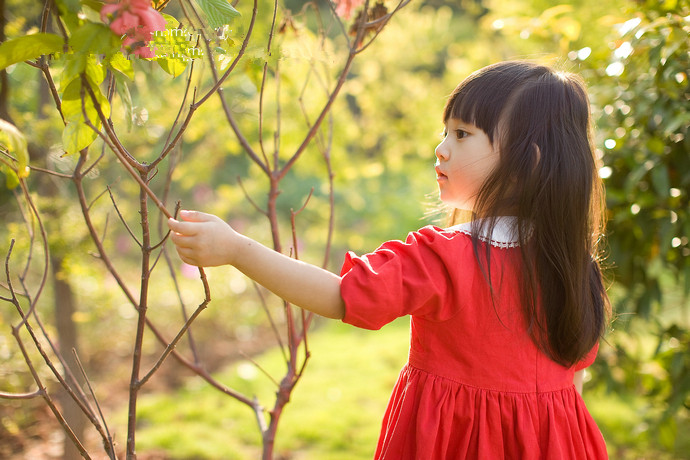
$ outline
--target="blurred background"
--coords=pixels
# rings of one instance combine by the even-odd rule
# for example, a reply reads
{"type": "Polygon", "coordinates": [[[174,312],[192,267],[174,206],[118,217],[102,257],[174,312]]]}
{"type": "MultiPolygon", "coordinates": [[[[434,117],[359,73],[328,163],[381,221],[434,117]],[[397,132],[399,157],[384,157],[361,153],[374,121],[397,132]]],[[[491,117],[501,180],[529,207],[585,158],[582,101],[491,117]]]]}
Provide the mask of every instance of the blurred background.
{"type": "MultiPolygon", "coordinates": [[[[440,224],[443,216],[435,195],[434,152],[442,127],[441,114],[447,94],[472,71],[502,59],[531,59],[582,75],[589,87],[602,177],[606,186],[608,210],[606,275],[615,315],[594,365],[587,371],[584,398],[606,439],[612,459],[690,459],[690,127],[690,3],[686,0],[460,0],[413,1],[393,17],[373,43],[356,60],[328,121],[334,190],[334,236],[326,266],[337,272],[346,250],[362,253],[429,223],[440,224]]],[[[408,321],[404,318],[375,333],[316,319],[309,335],[310,360],[278,427],[276,459],[371,459],[387,399],[407,353],[408,321]]],[[[68,314],[72,339],[114,429],[116,442],[123,444],[130,360],[136,313],[95,255],[71,182],[33,171],[28,180],[50,236],[51,277],[40,305],[49,331],[56,331],[60,299],[70,298],[68,314]]],[[[252,412],[211,387],[170,359],[146,387],[139,406],[138,452],[141,458],[258,459],[260,438],[252,412]]],[[[170,202],[181,200],[183,206],[217,214],[248,235],[269,244],[272,238],[265,218],[246,196],[264,206],[267,178],[247,156],[220,113],[221,105],[214,97],[202,106],[186,132],[169,192],[170,202]]],[[[193,325],[192,333],[205,367],[227,385],[260,398],[270,398],[277,387],[263,372],[280,374],[285,364],[254,285],[232,268],[208,270],[214,300],[193,325]]],[[[44,106],[52,103],[37,69],[20,63],[4,71],[0,116],[16,124],[30,139],[31,164],[70,174],[79,156],[62,154],[60,118],[44,106]]],[[[113,102],[122,141],[140,162],[161,149],[185,88],[184,76],[175,78],[143,61],[136,63],[129,104],[113,102]]],[[[299,209],[313,190],[309,204],[295,221],[300,259],[321,264],[328,245],[329,175],[322,154],[310,147],[281,184],[277,205],[286,247],[290,247],[290,210],[299,209]]],[[[335,32],[317,37],[313,12],[301,1],[287,0],[278,13],[280,24],[281,95],[287,114],[315,95],[301,91],[306,71],[291,64],[317,60],[327,66],[343,61],[344,40],[335,32]],[[309,45],[323,39],[326,52],[314,53],[309,45]]],[[[112,221],[104,242],[132,284],[140,278],[136,243],[117,221],[106,187],[110,187],[120,212],[134,227],[139,216],[136,184],[107,156],[90,174],[85,186],[92,194],[94,215],[100,226],[112,221]]],[[[2,400],[0,407],[0,458],[61,458],[62,431],[40,399],[26,401],[2,400]]],[[[192,306],[203,298],[196,270],[186,267],[171,253],[178,274],[179,291],[167,281],[152,280],[149,313],[171,335],[180,326],[179,297],[192,306]]],[[[255,145],[261,62],[259,53],[249,54],[223,89],[250,143],[255,145]]],[[[11,332],[18,319],[10,304],[0,303],[0,391],[31,391],[33,381],[11,332]]],[[[2,258],[15,238],[14,259],[29,258],[30,243],[15,189],[0,187],[2,258]]],[[[21,35],[38,25],[42,6],[37,2],[2,0],[3,39],[21,35]]],[[[299,143],[302,128],[283,115],[281,143],[299,143]]],[[[260,49],[272,18],[268,14],[258,17],[256,49],[260,49]]],[[[148,358],[155,359],[161,349],[149,336],[143,345],[148,358]]],[[[241,0],[236,5],[246,22],[251,5],[241,0]]],[[[280,322],[281,302],[266,300],[280,322]]],[[[272,4],[261,1],[262,11],[271,11],[272,4]]],[[[159,216],[151,219],[160,232],[159,216]]]]}

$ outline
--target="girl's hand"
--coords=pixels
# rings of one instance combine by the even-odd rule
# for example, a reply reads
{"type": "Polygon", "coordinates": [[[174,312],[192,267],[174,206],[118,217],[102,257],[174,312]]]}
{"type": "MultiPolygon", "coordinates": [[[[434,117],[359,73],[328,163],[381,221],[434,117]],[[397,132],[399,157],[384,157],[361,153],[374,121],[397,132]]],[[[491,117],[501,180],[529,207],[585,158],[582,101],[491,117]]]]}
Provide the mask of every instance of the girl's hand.
{"type": "Polygon", "coordinates": [[[168,224],[172,231],[171,238],[181,259],[190,265],[203,266],[233,265],[243,273],[287,301],[323,316],[340,319],[345,315],[345,306],[340,294],[340,277],[319,267],[294,259],[268,248],[253,240],[238,233],[218,217],[200,212],[181,211],[180,216],[183,221],[169,219],[168,224]]]}
{"type": "Polygon", "coordinates": [[[195,211],[180,211],[181,222],[170,217],[168,225],[171,230],[171,238],[181,259],[187,264],[205,267],[232,264],[238,248],[241,235],[221,219],[213,215],[195,211]]]}

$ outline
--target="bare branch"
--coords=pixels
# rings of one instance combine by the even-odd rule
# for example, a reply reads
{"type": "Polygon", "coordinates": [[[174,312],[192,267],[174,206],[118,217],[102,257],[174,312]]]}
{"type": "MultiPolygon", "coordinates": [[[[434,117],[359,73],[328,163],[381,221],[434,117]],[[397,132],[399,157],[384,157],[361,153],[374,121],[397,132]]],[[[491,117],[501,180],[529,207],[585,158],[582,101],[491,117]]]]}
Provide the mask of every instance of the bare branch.
{"type": "Polygon", "coordinates": [[[0,392],[0,399],[16,400],[20,400],[31,399],[38,397],[43,397],[45,391],[37,390],[30,393],[12,393],[0,392]]]}
{"type": "MultiPolygon", "coordinates": [[[[215,75],[215,68],[211,62],[211,67],[214,72],[214,77],[216,81],[214,85],[197,103],[197,105],[203,104],[213,93],[218,91],[224,82],[233,70],[245,52],[249,42],[249,40],[252,35],[258,11],[258,0],[254,0],[253,5],[252,15],[248,29],[244,40],[235,58],[220,78],[215,75]]],[[[209,58],[211,58],[213,54],[209,53],[209,58]]]]}
{"type": "Polygon", "coordinates": [[[250,362],[262,373],[272,382],[277,386],[275,387],[280,387],[280,385],[270,373],[264,368],[255,360],[245,353],[240,351],[240,355],[250,362]]]}
{"type": "MultiPolygon", "coordinates": [[[[39,391],[44,400],[67,435],[77,448],[82,456],[87,459],[90,459],[90,457],[81,443],[72,430],[60,411],[50,397],[45,388],[40,377],[37,372],[27,352],[19,333],[20,327],[18,326],[12,328],[13,334],[33,378],[39,387],[39,391]]],[[[36,341],[36,346],[40,346],[36,341]]]]}
{"type": "Polygon", "coordinates": [[[345,82],[353,61],[356,55],[355,51],[351,49],[346,62],[340,74],[340,76],[331,94],[316,120],[309,130],[303,141],[289,160],[280,171],[278,175],[279,178],[283,178],[302,154],[317,131],[336,98],[345,82]]]}
{"type": "Polygon", "coordinates": [[[124,218],[118,207],[114,197],[111,190],[110,186],[108,186],[107,191],[109,194],[112,203],[120,220],[132,238],[137,244],[139,247],[143,247],[142,243],[138,239],[124,218]]]}
{"type": "MultiPolygon", "coordinates": [[[[111,144],[111,138],[104,135],[100,130],[95,127],[91,121],[86,118],[85,123],[99,135],[118,158],[125,168],[130,174],[139,184],[142,189],[149,196],[159,209],[166,217],[171,218],[172,216],[163,204],[153,192],[128,160],[121,150],[111,144]]],[[[96,97],[90,85],[86,80],[86,76],[82,75],[82,88],[86,88],[98,113],[100,120],[108,132],[108,125],[107,120],[103,113],[96,97]]],[[[143,170],[143,173],[148,172],[143,170]]]]}
{"type": "Polygon", "coordinates": [[[86,176],[95,168],[105,155],[106,145],[106,143],[103,143],[100,154],[89,167],[88,166],[81,175],[86,176]]]}
{"type": "Polygon", "coordinates": [[[115,449],[112,437],[111,435],[106,421],[96,395],[91,384],[90,380],[87,375],[76,350],[73,348],[72,350],[75,360],[85,382],[93,399],[99,414],[100,420],[104,428],[107,439],[105,446],[107,446],[107,451],[111,459],[115,460],[115,449]]]}
{"type": "Polygon", "coordinates": [[[108,185],[106,188],[106,190],[104,190],[91,200],[91,201],[88,206],[88,209],[91,210],[91,209],[96,202],[105,194],[110,190],[108,185]]]}
{"type": "Polygon", "coordinates": [[[31,165],[29,165],[29,168],[33,171],[35,171],[51,175],[52,176],[58,177],[66,179],[71,179],[71,175],[66,174],[39,167],[31,165]]]}
{"type": "Polygon", "coordinates": [[[46,284],[47,278],[50,254],[47,235],[38,211],[29,193],[24,180],[20,178],[20,186],[24,195],[24,198],[28,204],[38,224],[44,251],[44,266],[38,288],[31,301],[29,309],[26,315],[18,326],[19,328],[23,327],[28,317],[32,315],[35,310],[39,299],[46,284]]]}
{"type": "Polygon", "coordinates": [[[240,176],[237,176],[238,183],[245,196],[245,197],[255,209],[259,212],[264,215],[267,215],[267,211],[263,210],[250,196],[245,188],[240,176]]]}
{"type": "Polygon", "coordinates": [[[385,26],[385,25],[391,18],[395,14],[401,9],[411,2],[411,0],[401,0],[393,11],[371,21],[360,25],[362,29],[367,31],[372,30],[373,34],[366,44],[359,47],[356,53],[361,53],[371,45],[381,32],[385,26]]]}
{"type": "Polygon", "coordinates": [[[173,131],[181,116],[183,108],[187,99],[193,76],[194,66],[194,60],[192,60],[190,66],[190,70],[181,104],[175,119],[171,127],[167,137],[162,151],[158,158],[151,163],[151,167],[155,167],[159,163],[170,153],[181,139],[196,109],[195,106],[196,88],[194,88],[192,99],[192,102],[189,107],[187,116],[180,127],[175,137],[172,141],[170,139],[173,131]]]}
{"type": "Polygon", "coordinates": [[[275,336],[284,359],[288,361],[287,353],[279,332],[275,322],[266,302],[265,298],[259,286],[256,282],[252,282],[256,291],[263,309],[266,314],[275,336]]]}
{"type": "Polygon", "coordinates": [[[140,385],[143,385],[155,372],[162,364],[167,357],[187,331],[192,323],[207,306],[211,299],[210,289],[205,272],[204,272],[203,268],[199,267],[200,278],[203,284],[205,297],[204,300],[186,322],[175,338],[171,341],[162,355],[154,366],[147,374],[147,375],[140,380],[140,385]]]}

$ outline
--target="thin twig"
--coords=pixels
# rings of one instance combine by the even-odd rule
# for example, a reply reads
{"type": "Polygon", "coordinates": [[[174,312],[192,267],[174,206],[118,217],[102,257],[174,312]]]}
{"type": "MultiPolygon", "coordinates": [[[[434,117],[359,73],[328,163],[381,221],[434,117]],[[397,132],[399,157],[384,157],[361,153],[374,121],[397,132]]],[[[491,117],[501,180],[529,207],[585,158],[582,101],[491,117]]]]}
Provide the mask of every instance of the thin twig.
{"type": "MultiPolygon", "coordinates": [[[[127,171],[138,183],[144,192],[149,196],[159,209],[166,217],[171,218],[172,216],[165,206],[153,192],[132,165],[120,149],[111,143],[111,137],[104,135],[86,116],[85,123],[93,130],[107,143],[109,148],[113,151],[127,171]]],[[[82,75],[82,83],[91,98],[103,125],[107,127],[107,120],[103,113],[96,97],[90,85],[86,80],[86,76],[82,75]]]]}
{"type": "Polygon", "coordinates": [[[22,400],[31,399],[38,397],[42,397],[45,392],[40,389],[30,393],[14,393],[0,392],[0,399],[18,400],[22,400]]]}
{"type": "Polygon", "coordinates": [[[361,25],[363,30],[374,30],[373,36],[369,39],[367,43],[363,45],[358,48],[357,53],[361,53],[371,45],[381,32],[391,17],[408,4],[409,4],[411,0],[401,0],[395,8],[394,10],[375,20],[366,23],[361,25]]]}
{"type": "Polygon", "coordinates": [[[111,199],[112,204],[115,209],[118,216],[119,216],[120,220],[132,238],[137,244],[139,247],[143,247],[142,243],[138,239],[124,218],[118,207],[114,197],[111,190],[110,186],[107,186],[107,191],[111,199]]]}
{"type": "Polygon", "coordinates": [[[72,350],[75,360],[85,382],[93,399],[99,414],[100,419],[107,436],[107,451],[111,459],[115,460],[115,449],[112,437],[109,430],[108,426],[97,397],[76,350],[73,348],[72,350]]]}
{"type": "Polygon", "coordinates": [[[268,307],[267,303],[259,285],[255,282],[252,283],[256,291],[263,309],[266,314],[279,346],[281,352],[286,362],[288,359],[286,350],[278,329],[271,313],[268,307]]]}
{"type": "Polygon", "coordinates": [[[255,360],[245,353],[246,352],[241,351],[240,354],[242,357],[249,361],[261,372],[272,382],[277,386],[275,387],[280,387],[280,385],[278,381],[276,381],[274,377],[264,368],[255,360]]]}
{"type": "Polygon", "coordinates": [[[105,155],[106,145],[104,142],[101,147],[101,152],[94,162],[88,167],[83,171],[82,176],[86,176],[95,168],[105,155]]]}
{"type": "Polygon", "coordinates": [[[36,370],[19,334],[20,327],[13,327],[13,334],[33,378],[39,387],[41,395],[68,437],[73,443],[85,459],[91,459],[84,447],[76,436],[60,411],[50,397],[43,384],[41,379],[36,370]]]}
{"type": "Polygon", "coordinates": [[[104,190],[100,193],[93,199],[91,201],[88,206],[88,209],[91,210],[91,209],[96,202],[105,194],[110,190],[109,187],[106,187],[106,190],[104,190]]]}
{"type": "Polygon", "coordinates": [[[251,197],[248,193],[244,186],[244,185],[240,176],[237,176],[238,183],[245,196],[245,197],[256,210],[260,213],[264,215],[267,215],[267,211],[261,208],[251,197]]]}
{"type": "Polygon", "coordinates": [[[35,171],[48,174],[53,176],[62,178],[67,179],[71,179],[71,175],[67,174],[61,173],[47,169],[31,165],[29,165],[29,168],[33,171],[35,171]]]}
{"type": "MultiPolygon", "coordinates": [[[[258,0],[254,0],[252,14],[245,38],[235,58],[220,78],[216,78],[214,86],[198,101],[197,105],[201,105],[216,92],[220,89],[223,83],[234,69],[237,64],[245,52],[249,42],[249,40],[252,35],[258,11],[258,0]]],[[[215,67],[211,61],[211,67],[215,72],[215,67]]],[[[212,58],[211,54],[208,58],[212,58]]]]}
{"type": "Polygon", "coordinates": [[[190,116],[186,117],[172,142],[170,140],[175,127],[180,118],[187,99],[193,76],[194,66],[194,60],[192,60],[190,66],[190,70],[181,104],[175,119],[172,124],[164,145],[163,149],[160,155],[151,163],[151,167],[155,167],[159,163],[169,154],[181,139],[182,135],[186,129],[191,119],[191,114],[193,114],[194,99],[196,96],[196,89],[194,87],[192,103],[189,107],[190,116]]]}
{"type": "MultiPolygon", "coordinates": [[[[22,200],[19,192],[16,187],[13,192],[16,201],[23,221],[25,224],[29,238],[29,243],[28,247],[29,249],[24,267],[22,272],[19,276],[19,279],[26,279],[29,270],[33,260],[35,236],[34,222],[33,215],[28,212],[22,204],[22,200]]],[[[30,297],[29,292],[24,292],[24,295],[28,298],[30,297]]]]}
{"type": "MultiPolygon", "coordinates": [[[[9,262],[14,244],[14,240],[12,240],[10,246],[5,262],[6,277],[12,296],[11,302],[23,320],[22,322],[23,326],[13,326],[12,332],[18,344],[36,384],[39,386],[38,391],[60,421],[62,416],[53,404],[51,399],[36,372],[32,362],[26,352],[23,342],[19,336],[19,332],[22,327],[28,332],[37,350],[53,374],[61,385],[89,419],[99,433],[103,434],[102,430],[98,422],[93,415],[93,413],[83,397],[83,392],[78,396],[63,378],[50,359],[45,352],[41,343],[33,329],[27,321],[28,317],[23,310],[16,297],[14,289],[12,285],[9,266],[9,262]]],[[[75,381],[69,369],[65,364],[46,332],[37,315],[34,315],[44,337],[50,345],[53,351],[58,358],[67,375],[71,377],[75,381]]],[[[78,391],[80,389],[77,384],[78,391]]],[[[65,430],[68,431],[69,427],[65,430]]]]}
{"type": "Polygon", "coordinates": [[[24,180],[20,179],[19,181],[24,197],[37,221],[43,245],[44,253],[44,268],[38,288],[33,297],[26,315],[18,326],[19,328],[23,327],[28,317],[34,313],[39,299],[46,284],[47,280],[49,262],[50,258],[50,254],[47,235],[38,211],[31,197],[24,180]]]}
{"type": "Polygon", "coordinates": [[[341,72],[338,80],[334,89],[313,125],[312,125],[304,139],[293,155],[286,163],[280,171],[277,178],[283,178],[301,155],[315,134],[335,100],[345,82],[356,53],[351,49],[346,62],[341,72]]]}

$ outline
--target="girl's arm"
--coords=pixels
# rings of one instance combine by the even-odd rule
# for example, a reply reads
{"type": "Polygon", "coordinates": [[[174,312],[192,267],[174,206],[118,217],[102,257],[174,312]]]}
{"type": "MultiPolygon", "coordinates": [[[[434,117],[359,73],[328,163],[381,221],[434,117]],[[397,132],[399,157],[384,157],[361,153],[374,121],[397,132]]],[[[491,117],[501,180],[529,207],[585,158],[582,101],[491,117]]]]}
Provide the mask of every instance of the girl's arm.
{"type": "Polygon", "coordinates": [[[583,381],[585,369],[581,369],[581,370],[575,372],[573,382],[574,384],[576,389],[580,395],[582,395],[583,389],[583,381]]]}
{"type": "Polygon", "coordinates": [[[273,250],[237,232],[218,217],[208,214],[192,211],[183,211],[179,214],[183,221],[169,219],[168,224],[172,231],[171,237],[182,260],[190,265],[201,266],[216,266],[230,264],[286,301],[323,316],[336,319],[342,319],[345,312],[345,306],[340,294],[340,277],[324,269],[289,257],[273,250]]]}

